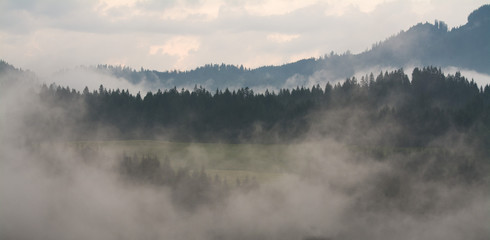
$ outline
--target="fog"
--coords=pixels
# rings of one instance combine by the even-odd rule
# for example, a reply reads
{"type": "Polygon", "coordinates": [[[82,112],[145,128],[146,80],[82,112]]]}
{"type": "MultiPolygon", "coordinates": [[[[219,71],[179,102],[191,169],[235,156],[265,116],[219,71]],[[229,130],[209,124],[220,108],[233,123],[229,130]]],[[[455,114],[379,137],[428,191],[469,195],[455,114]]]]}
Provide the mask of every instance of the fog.
{"type": "MultiPolygon", "coordinates": [[[[129,80],[122,77],[117,77],[109,73],[103,73],[88,69],[80,68],[76,68],[57,72],[48,76],[40,76],[36,81],[47,84],[54,83],[60,86],[67,86],[81,92],[87,87],[91,91],[98,90],[101,84],[108,89],[116,89],[127,90],[132,94],[137,94],[139,91],[142,95],[150,91],[154,92],[160,89],[169,89],[175,87],[192,91],[196,85],[191,84],[183,85],[176,83],[171,79],[164,82],[151,82],[144,80],[138,83],[134,83],[129,80]]],[[[328,82],[332,85],[344,82],[346,78],[331,77],[337,75],[325,70],[319,70],[308,76],[296,74],[287,79],[280,87],[268,84],[251,87],[256,93],[265,93],[265,90],[277,92],[281,89],[291,89],[300,86],[310,88],[319,84],[323,88],[328,82]]],[[[476,82],[478,86],[483,87],[490,84],[490,76],[485,74],[470,70],[456,67],[444,67],[443,72],[454,75],[457,72],[476,82]]],[[[380,65],[358,70],[353,76],[358,80],[372,73],[376,76],[381,72],[392,71],[400,68],[393,66],[386,66],[384,67],[380,65]]],[[[238,83],[234,85],[220,86],[222,89],[227,88],[231,90],[236,90],[244,87],[238,83]]],[[[212,78],[207,81],[199,85],[205,89],[212,90],[212,78]]],[[[416,65],[408,65],[403,67],[404,71],[408,73],[412,72],[416,65]]],[[[412,76],[408,75],[409,79],[412,76]]]]}
{"type": "MultiPolygon", "coordinates": [[[[369,131],[364,130],[362,110],[345,109],[327,113],[317,112],[308,119],[312,124],[309,136],[285,147],[285,156],[293,160],[288,171],[276,178],[248,191],[233,189],[222,201],[202,203],[196,198],[197,206],[191,209],[183,207],[173,199],[173,191],[170,187],[127,181],[118,169],[121,153],[102,148],[89,159],[70,146],[69,140],[78,134],[76,120],[68,113],[40,102],[35,93],[38,86],[19,81],[0,90],[0,239],[7,239],[391,239],[488,239],[490,217],[488,185],[484,182],[466,183],[457,179],[427,180],[423,178],[424,169],[430,170],[430,158],[414,176],[402,167],[406,157],[420,157],[417,152],[406,155],[392,154],[393,161],[375,159],[365,152],[353,150],[350,142],[360,137],[371,140],[373,145],[384,140],[398,128],[394,123],[381,123],[377,126],[368,126],[369,131]],[[328,137],[318,134],[323,128],[342,127],[347,129],[344,136],[328,137]],[[43,126],[55,114],[60,127],[49,134],[43,126]],[[30,119],[34,113],[42,113],[45,117],[30,119]]],[[[472,147],[455,139],[456,135],[449,133],[444,138],[435,140],[434,144],[448,144],[452,154],[472,155],[472,147]]],[[[83,114],[83,104],[75,110],[83,114]]],[[[187,151],[194,151],[192,144],[187,151]]],[[[80,74],[77,79],[86,77],[80,74]]],[[[203,159],[209,156],[198,156],[203,159]]]]}
{"type": "Polygon", "coordinates": [[[461,74],[465,76],[469,79],[473,80],[479,85],[477,86],[485,87],[486,85],[490,85],[490,76],[486,74],[471,70],[463,68],[457,67],[446,67],[442,69],[444,70],[443,71],[449,74],[455,74],[456,72],[460,72],[461,74]]]}
{"type": "Polygon", "coordinates": [[[97,90],[102,85],[109,89],[116,89],[127,90],[133,94],[140,92],[144,93],[151,90],[152,87],[144,80],[143,80],[138,83],[133,83],[126,79],[121,77],[117,77],[109,73],[105,73],[88,67],[80,67],[76,68],[62,70],[52,74],[41,76],[40,80],[45,83],[54,83],[61,86],[68,86],[81,92],[86,86],[90,91],[97,90]]]}

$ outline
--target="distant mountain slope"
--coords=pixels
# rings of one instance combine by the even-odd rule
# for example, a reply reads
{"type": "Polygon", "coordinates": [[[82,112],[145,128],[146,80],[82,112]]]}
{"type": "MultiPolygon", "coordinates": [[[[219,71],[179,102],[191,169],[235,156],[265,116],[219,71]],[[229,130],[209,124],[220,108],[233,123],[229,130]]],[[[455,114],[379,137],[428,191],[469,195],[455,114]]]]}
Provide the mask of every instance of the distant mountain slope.
{"type": "Polygon", "coordinates": [[[27,70],[28,71],[20,69],[19,69],[9,64],[5,61],[4,60],[0,60],[0,92],[2,92],[1,90],[9,87],[15,83],[26,82],[31,82],[31,83],[36,80],[36,77],[34,73],[27,70]]]}
{"type": "Polygon", "coordinates": [[[399,68],[409,66],[424,66],[431,65],[441,67],[452,66],[476,71],[481,73],[490,74],[490,5],[484,5],[470,14],[465,25],[449,30],[444,22],[435,20],[434,24],[428,23],[420,23],[386,40],[374,45],[371,49],[359,54],[346,53],[341,55],[335,54],[326,55],[320,58],[311,58],[279,66],[266,66],[253,69],[247,69],[240,66],[211,64],[188,71],[170,71],[162,72],[142,69],[138,71],[128,68],[100,65],[94,68],[99,71],[125,78],[134,83],[145,82],[150,89],[178,87],[192,87],[196,85],[202,85],[208,89],[245,87],[260,88],[272,88],[295,87],[299,85],[312,85],[350,77],[360,71],[373,68],[399,68]]]}
{"type": "Polygon", "coordinates": [[[423,65],[454,66],[470,69],[483,73],[490,74],[490,5],[484,5],[469,15],[467,23],[460,27],[448,31],[447,26],[444,22],[437,21],[433,24],[425,23],[414,26],[407,31],[399,34],[374,47],[369,51],[359,54],[360,62],[369,61],[377,64],[384,65],[394,64],[398,66],[411,63],[415,63],[423,65]]]}

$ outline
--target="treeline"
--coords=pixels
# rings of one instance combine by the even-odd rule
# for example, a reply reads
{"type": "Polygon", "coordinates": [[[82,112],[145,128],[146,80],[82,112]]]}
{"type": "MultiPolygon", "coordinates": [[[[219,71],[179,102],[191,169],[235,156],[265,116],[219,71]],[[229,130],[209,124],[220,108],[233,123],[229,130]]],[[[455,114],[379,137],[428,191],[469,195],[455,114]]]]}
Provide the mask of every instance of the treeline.
{"type": "Polygon", "coordinates": [[[318,85],[311,88],[299,87],[292,89],[283,89],[277,92],[254,93],[253,89],[245,88],[234,90],[217,90],[213,93],[197,86],[192,90],[175,88],[133,95],[126,90],[114,90],[106,89],[102,86],[97,90],[90,92],[87,88],[81,93],[71,89],[58,86],[43,86],[40,94],[41,100],[72,113],[80,130],[79,138],[91,138],[96,131],[106,127],[105,137],[123,139],[137,138],[150,139],[161,136],[180,141],[223,141],[227,142],[256,141],[268,142],[289,141],[304,137],[313,131],[323,135],[341,136],[354,131],[359,133],[374,128],[385,128],[389,125],[396,125],[398,130],[383,143],[398,146],[424,146],[432,140],[443,135],[451,130],[458,132],[469,133],[478,138],[480,144],[488,146],[490,137],[490,86],[481,87],[457,73],[453,75],[444,75],[440,69],[434,67],[414,68],[411,82],[402,69],[377,75],[369,74],[358,79],[353,77],[332,86],[329,82],[323,87],[318,85]],[[364,118],[355,126],[347,124],[355,116],[364,118]],[[328,117],[317,119],[318,113],[327,113],[328,117]],[[316,129],[321,122],[331,127],[316,129]]]}

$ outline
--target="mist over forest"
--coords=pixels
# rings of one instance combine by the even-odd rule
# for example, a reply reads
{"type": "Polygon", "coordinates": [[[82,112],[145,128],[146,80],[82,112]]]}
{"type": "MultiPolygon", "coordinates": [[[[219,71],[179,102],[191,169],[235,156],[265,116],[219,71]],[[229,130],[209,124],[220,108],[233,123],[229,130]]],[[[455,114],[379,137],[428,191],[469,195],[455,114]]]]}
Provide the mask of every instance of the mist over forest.
{"type": "MultiPolygon", "coordinates": [[[[443,22],[419,24],[359,54],[333,54],[283,65],[249,69],[228,65],[210,65],[187,72],[160,72],[101,65],[94,69],[131,82],[118,88],[102,84],[97,88],[63,85],[41,80],[34,73],[0,60],[0,239],[296,239],[300,240],[377,239],[488,239],[490,218],[490,84],[483,85],[458,71],[451,73],[444,72],[444,67],[455,66],[489,75],[489,5],[484,5],[469,16],[466,25],[449,30],[443,22]],[[134,91],[142,81],[153,84],[145,91],[134,91]],[[355,74],[378,65],[380,71],[355,74]],[[410,70],[402,68],[413,63],[410,70]]],[[[56,79],[72,76],[77,80],[88,77],[84,72],[67,74],[60,72],[56,79]]]]}

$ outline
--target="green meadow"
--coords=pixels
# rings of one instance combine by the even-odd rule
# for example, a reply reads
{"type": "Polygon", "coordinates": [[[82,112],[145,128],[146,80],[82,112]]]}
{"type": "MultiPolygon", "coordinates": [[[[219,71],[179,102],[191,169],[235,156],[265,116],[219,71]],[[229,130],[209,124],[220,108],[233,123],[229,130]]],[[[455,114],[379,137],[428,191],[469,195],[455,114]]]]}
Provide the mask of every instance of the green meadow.
{"type": "Polygon", "coordinates": [[[147,156],[156,156],[161,162],[168,158],[173,169],[184,168],[189,168],[195,170],[205,169],[209,176],[213,177],[217,175],[229,181],[235,181],[235,179],[255,178],[258,182],[268,181],[290,171],[291,157],[288,157],[287,150],[290,145],[274,144],[239,144],[217,143],[187,143],[147,140],[128,140],[126,141],[83,141],[73,142],[68,145],[77,149],[90,149],[100,152],[110,152],[121,156],[125,155],[140,158],[147,156]]]}

